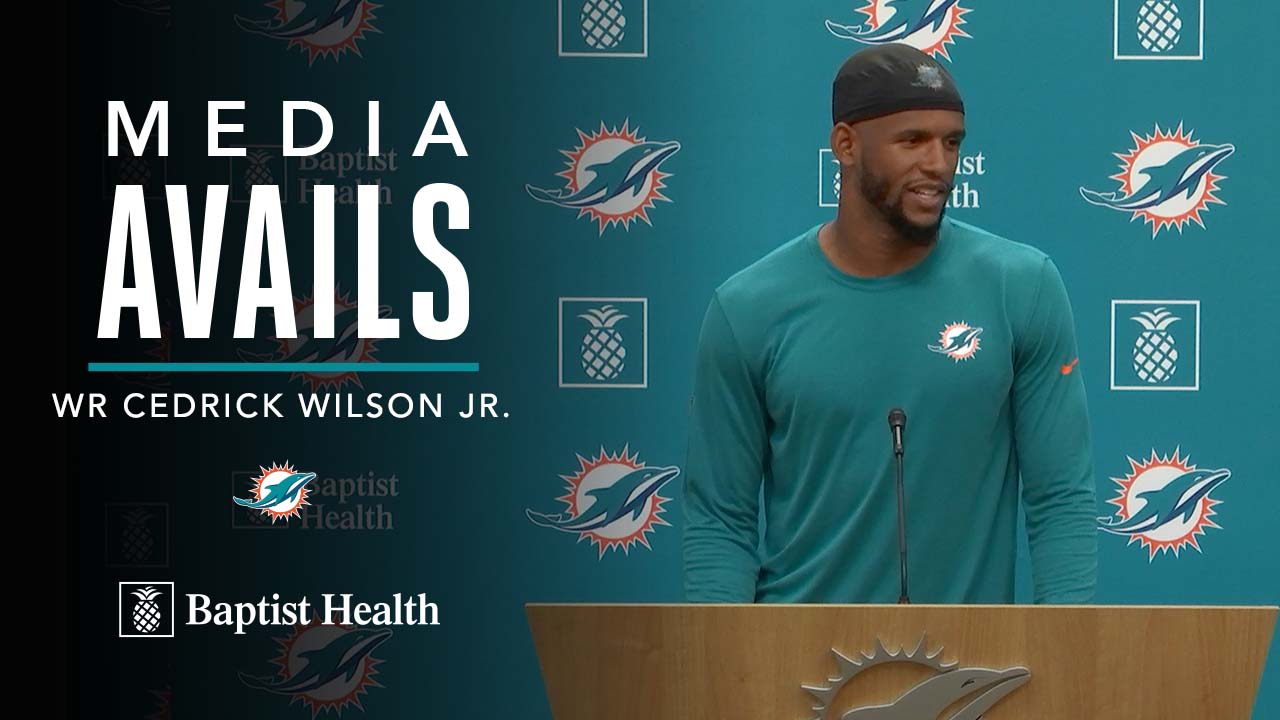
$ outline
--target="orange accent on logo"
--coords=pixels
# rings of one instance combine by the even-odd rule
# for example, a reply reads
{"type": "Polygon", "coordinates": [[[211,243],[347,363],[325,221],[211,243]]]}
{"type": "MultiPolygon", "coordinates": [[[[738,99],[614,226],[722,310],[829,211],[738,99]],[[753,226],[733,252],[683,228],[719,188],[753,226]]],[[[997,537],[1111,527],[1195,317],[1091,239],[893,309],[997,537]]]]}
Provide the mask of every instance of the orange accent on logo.
{"type": "Polygon", "coordinates": [[[1070,374],[1078,363],[1078,357],[1069,363],[1061,366],[1061,374],[1065,376],[1070,374]]]}

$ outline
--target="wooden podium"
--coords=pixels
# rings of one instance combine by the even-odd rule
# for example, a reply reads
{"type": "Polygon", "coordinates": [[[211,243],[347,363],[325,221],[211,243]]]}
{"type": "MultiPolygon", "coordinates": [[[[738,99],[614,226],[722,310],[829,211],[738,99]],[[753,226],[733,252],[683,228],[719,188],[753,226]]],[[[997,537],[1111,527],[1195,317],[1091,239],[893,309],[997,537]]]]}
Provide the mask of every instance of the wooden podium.
{"type": "Polygon", "coordinates": [[[529,605],[527,611],[554,720],[828,720],[1013,720],[1249,720],[1277,614],[1277,607],[853,605],[529,605]]]}

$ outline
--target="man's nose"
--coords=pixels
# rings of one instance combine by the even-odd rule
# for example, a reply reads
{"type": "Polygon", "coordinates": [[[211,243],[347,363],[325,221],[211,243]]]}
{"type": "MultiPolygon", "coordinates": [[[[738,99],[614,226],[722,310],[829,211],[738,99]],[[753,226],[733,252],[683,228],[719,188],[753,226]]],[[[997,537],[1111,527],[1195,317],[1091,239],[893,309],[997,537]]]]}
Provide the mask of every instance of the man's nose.
{"type": "Polygon", "coordinates": [[[948,154],[941,141],[935,141],[927,144],[924,157],[921,163],[922,169],[935,177],[941,178],[945,177],[948,170],[948,154]]]}

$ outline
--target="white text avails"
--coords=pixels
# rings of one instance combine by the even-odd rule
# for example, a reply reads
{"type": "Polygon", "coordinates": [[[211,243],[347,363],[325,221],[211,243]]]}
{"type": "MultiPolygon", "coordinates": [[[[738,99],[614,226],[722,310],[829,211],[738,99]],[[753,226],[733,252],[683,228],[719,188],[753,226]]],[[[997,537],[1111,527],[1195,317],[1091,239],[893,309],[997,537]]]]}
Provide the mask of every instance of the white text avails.
{"type": "MultiPolygon", "coordinates": [[[[260,308],[273,309],[276,338],[297,338],[293,297],[278,186],[256,185],[251,193],[234,331],[234,338],[254,338],[260,308]],[[270,281],[265,287],[260,283],[264,240],[270,281]]],[[[134,307],[138,312],[141,338],[161,338],[157,295],[151,258],[145,202],[141,185],[123,185],[118,187],[113,210],[98,333],[99,338],[118,339],[121,310],[134,307]],[[135,286],[125,287],[125,249],[130,250],[135,286]]],[[[438,241],[433,223],[434,205],[446,204],[449,230],[469,230],[469,201],[461,188],[444,182],[421,187],[413,202],[413,236],[418,252],[444,275],[448,294],[448,313],[444,320],[436,320],[434,292],[414,292],[412,308],[414,327],[421,336],[433,340],[451,340],[462,334],[469,321],[469,280],[462,263],[438,241]]],[[[197,279],[195,269],[185,186],[166,186],[183,334],[187,338],[209,338],[229,186],[209,186],[197,279]]],[[[358,188],[358,263],[357,312],[359,338],[399,338],[399,318],[379,316],[378,225],[378,186],[361,184],[358,188]]],[[[314,188],[314,338],[334,338],[334,186],[317,184],[314,188]]]]}

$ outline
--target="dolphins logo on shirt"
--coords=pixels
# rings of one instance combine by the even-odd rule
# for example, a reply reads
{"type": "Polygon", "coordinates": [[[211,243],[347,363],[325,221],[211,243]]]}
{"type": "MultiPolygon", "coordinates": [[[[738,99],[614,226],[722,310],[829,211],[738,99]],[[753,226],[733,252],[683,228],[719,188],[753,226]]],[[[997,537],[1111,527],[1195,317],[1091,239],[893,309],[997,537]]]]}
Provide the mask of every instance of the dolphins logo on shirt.
{"type": "Polygon", "coordinates": [[[957,362],[968,359],[974,355],[980,347],[980,336],[983,331],[982,327],[973,327],[963,321],[946,325],[941,332],[939,338],[939,344],[935,345],[931,344],[926,346],[930,351],[948,356],[957,362]]]}

